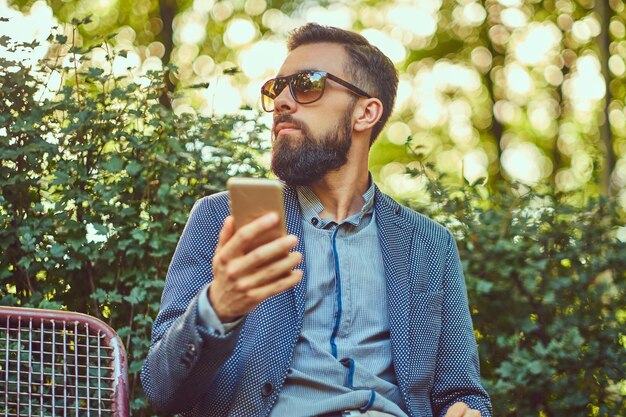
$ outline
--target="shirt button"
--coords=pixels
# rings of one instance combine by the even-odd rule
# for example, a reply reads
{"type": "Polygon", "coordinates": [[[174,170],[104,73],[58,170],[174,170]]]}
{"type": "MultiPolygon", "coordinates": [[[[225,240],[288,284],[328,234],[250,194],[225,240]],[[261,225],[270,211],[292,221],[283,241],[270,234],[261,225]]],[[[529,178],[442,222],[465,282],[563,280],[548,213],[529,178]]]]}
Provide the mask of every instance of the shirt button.
{"type": "Polygon", "coordinates": [[[311,222],[315,227],[319,222],[320,221],[316,218],[312,218],[311,222]]]}
{"type": "Polygon", "coordinates": [[[272,383],[271,382],[267,382],[263,385],[262,390],[262,394],[264,397],[268,397],[269,396],[273,393],[274,389],[274,387],[272,383]]]}

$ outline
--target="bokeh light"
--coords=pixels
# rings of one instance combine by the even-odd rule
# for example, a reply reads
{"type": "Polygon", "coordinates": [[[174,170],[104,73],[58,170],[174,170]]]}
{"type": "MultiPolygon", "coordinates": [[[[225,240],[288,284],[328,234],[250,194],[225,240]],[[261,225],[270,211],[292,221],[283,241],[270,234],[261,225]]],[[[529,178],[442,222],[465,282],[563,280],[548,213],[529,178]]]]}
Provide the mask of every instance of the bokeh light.
{"type": "Polygon", "coordinates": [[[514,56],[520,64],[531,66],[544,65],[551,62],[558,53],[558,49],[562,36],[560,31],[552,22],[537,23],[533,22],[524,30],[516,34],[511,41],[511,46],[514,56]]]}
{"type": "Polygon", "coordinates": [[[239,18],[234,18],[228,23],[224,38],[225,45],[232,47],[240,47],[253,41],[257,34],[257,30],[253,22],[247,19],[239,18]]]}
{"type": "Polygon", "coordinates": [[[468,183],[473,183],[483,178],[488,180],[488,169],[489,159],[486,153],[480,149],[474,149],[463,156],[463,176],[468,183]]]}
{"type": "Polygon", "coordinates": [[[382,31],[375,29],[366,29],[360,33],[373,45],[377,47],[395,63],[398,63],[404,60],[406,56],[406,52],[405,48],[401,42],[391,37],[382,31]]]}
{"type": "Polygon", "coordinates": [[[56,18],[54,18],[52,10],[44,1],[36,1],[31,7],[29,13],[23,14],[9,7],[7,0],[0,0],[0,16],[9,20],[0,25],[0,36],[8,36],[14,43],[30,43],[35,40],[39,43],[30,53],[24,54],[19,51],[11,53],[5,48],[0,45],[0,57],[10,59],[22,60],[26,65],[31,66],[44,57],[48,50],[50,44],[47,39],[52,30],[52,27],[58,24],[56,18]]]}
{"type": "Polygon", "coordinates": [[[315,22],[320,24],[338,27],[346,29],[349,29],[354,21],[354,14],[352,10],[344,5],[338,4],[332,4],[327,7],[314,6],[306,10],[305,15],[305,20],[309,22],[315,22]]]}
{"type": "Polygon", "coordinates": [[[518,142],[516,141],[507,145],[502,154],[501,163],[506,173],[514,180],[526,185],[534,185],[552,173],[552,162],[541,151],[535,144],[527,142],[518,142]]]}
{"type": "Polygon", "coordinates": [[[521,10],[516,7],[508,7],[501,12],[501,18],[503,23],[508,27],[514,29],[518,29],[523,27],[527,25],[529,17],[521,10]]]}
{"type": "Polygon", "coordinates": [[[442,2],[433,1],[431,2],[418,2],[418,6],[400,5],[390,8],[385,15],[387,22],[395,27],[402,29],[422,38],[430,37],[435,34],[437,27],[437,21],[436,14],[442,2]]]}
{"type": "Polygon", "coordinates": [[[244,73],[251,79],[268,78],[275,75],[278,71],[287,54],[287,50],[284,42],[273,40],[263,40],[252,45],[248,48],[244,49],[239,56],[239,64],[244,73]]]}

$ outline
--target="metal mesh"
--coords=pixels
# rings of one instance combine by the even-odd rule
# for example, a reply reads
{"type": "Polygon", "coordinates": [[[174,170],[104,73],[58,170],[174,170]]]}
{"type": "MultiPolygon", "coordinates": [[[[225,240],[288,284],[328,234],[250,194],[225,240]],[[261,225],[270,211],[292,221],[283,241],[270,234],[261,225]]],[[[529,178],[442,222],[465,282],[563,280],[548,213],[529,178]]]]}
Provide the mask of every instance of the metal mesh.
{"type": "Polygon", "coordinates": [[[99,322],[93,323],[62,319],[40,319],[15,315],[0,316],[0,393],[0,416],[107,416],[116,415],[116,388],[120,374],[118,352],[108,333],[99,328],[99,322]]]}

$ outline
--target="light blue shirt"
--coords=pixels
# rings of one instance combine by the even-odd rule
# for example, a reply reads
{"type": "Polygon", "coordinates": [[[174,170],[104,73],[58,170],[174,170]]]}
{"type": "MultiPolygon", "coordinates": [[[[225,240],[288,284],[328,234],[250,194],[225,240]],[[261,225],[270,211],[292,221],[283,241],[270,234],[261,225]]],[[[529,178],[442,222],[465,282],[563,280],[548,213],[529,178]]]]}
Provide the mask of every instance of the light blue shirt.
{"type": "Polygon", "coordinates": [[[298,187],[298,197],[303,217],[303,223],[307,284],[304,320],[289,372],[270,416],[307,417],[332,411],[354,409],[383,411],[397,416],[406,416],[393,368],[388,319],[388,312],[384,266],[373,209],[375,189],[373,183],[363,196],[365,203],[362,210],[339,224],[319,217],[324,208],[310,187],[298,187]]]}

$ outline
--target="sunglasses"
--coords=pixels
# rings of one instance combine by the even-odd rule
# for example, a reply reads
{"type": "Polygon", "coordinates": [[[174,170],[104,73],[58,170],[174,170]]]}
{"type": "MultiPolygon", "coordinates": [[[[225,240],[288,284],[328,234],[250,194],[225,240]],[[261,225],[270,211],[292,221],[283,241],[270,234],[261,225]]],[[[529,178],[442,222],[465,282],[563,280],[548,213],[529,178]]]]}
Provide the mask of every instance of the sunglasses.
{"type": "Polygon", "coordinates": [[[264,83],[261,89],[262,103],[262,107],[266,112],[270,112],[274,111],[274,101],[288,85],[293,100],[300,104],[310,104],[320,99],[323,95],[327,79],[332,80],[345,87],[357,95],[369,98],[372,98],[369,94],[350,83],[325,71],[304,71],[287,76],[273,78],[264,83]]]}

